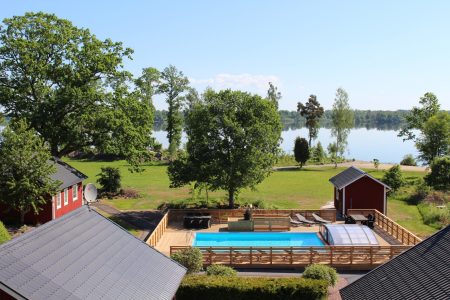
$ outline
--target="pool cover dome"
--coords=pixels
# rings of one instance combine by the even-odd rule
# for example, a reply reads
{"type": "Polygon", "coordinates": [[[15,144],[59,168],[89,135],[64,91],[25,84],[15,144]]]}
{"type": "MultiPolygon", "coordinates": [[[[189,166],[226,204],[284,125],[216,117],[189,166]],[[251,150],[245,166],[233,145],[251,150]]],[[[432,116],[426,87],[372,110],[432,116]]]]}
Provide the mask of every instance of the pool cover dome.
{"type": "Polygon", "coordinates": [[[341,245],[352,246],[357,245],[361,246],[368,245],[379,245],[378,241],[376,237],[370,228],[366,226],[357,224],[324,224],[321,228],[320,232],[325,241],[327,241],[329,245],[335,245],[339,246],[341,245]]]}

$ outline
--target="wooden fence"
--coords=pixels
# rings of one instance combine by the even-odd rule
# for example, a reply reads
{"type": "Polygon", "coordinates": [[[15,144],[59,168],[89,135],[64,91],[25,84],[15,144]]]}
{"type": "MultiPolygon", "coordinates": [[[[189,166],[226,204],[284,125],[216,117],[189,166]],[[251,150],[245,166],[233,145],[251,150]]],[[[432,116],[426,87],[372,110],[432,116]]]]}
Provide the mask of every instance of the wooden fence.
{"type": "MultiPolygon", "coordinates": [[[[170,222],[178,223],[183,221],[184,216],[189,213],[209,213],[212,217],[212,223],[217,224],[224,224],[228,222],[228,218],[238,217],[242,217],[247,209],[169,209],[169,216],[170,222]]],[[[294,217],[297,212],[303,215],[308,219],[313,220],[312,214],[315,213],[321,217],[332,222],[336,222],[336,209],[306,210],[300,210],[296,209],[288,210],[274,210],[256,209],[252,209],[253,216],[289,216],[294,217]]]]}
{"type": "MultiPolygon", "coordinates": [[[[369,270],[388,261],[412,246],[399,245],[401,246],[336,246],[314,247],[198,247],[202,252],[204,265],[217,264],[229,265],[234,267],[247,268],[268,268],[291,267],[291,268],[304,267],[310,264],[324,264],[339,268],[359,270],[369,270]]],[[[170,250],[170,254],[183,249],[189,248],[189,246],[171,246],[170,250]]]]}
{"type": "Polygon", "coordinates": [[[361,214],[365,216],[369,214],[375,216],[375,225],[378,227],[388,235],[402,243],[404,245],[415,245],[423,240],[421,239],[394,221],[377,210],[371,209],[348,209],[346,214],[361,214]]]}
{"type": "Polygon", "coordinates": [[[165,232],[169,223],[169,212],[166,212],[161,220],[157,226],[151,234],[146,241],[146,243],[153,247],[155,247],[158,242],[165,232]]]}

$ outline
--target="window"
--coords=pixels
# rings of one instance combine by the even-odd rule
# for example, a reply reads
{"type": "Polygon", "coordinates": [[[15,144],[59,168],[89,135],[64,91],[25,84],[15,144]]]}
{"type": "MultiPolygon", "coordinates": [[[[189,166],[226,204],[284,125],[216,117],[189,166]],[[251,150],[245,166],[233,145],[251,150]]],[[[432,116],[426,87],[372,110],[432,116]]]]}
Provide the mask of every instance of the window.
{"type": "Polygon", "coordinates": [[[64,189],[64,206],[68,205],[68,189],[66,189],[68,188],[64,189]]]}
{"type": "Polygon", "coordinates": [[[78,185],[73,185],[72,188],[72,195],[73,197],[72,196],[73,201],[74,201],[78,199],[78,185]]]}
{"type": "Polygon", "coordinates": [[[56,207],[57,209],[61,208],[61,192],[59,192],[56,196],[56,207]]]}

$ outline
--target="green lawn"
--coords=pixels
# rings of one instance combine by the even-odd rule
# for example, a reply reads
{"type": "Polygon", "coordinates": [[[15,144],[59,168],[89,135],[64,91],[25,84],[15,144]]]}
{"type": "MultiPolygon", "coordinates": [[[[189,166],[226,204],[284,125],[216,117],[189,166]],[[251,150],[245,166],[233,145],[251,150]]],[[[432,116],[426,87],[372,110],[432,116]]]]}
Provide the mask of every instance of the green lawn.
{"type": "MultiPolygon", "coordinates": [[[[280,208],[293,208],[316,209],[332,200],[333,194],[333,188],[328,179],[340,172],[343,168],[322,167],[324,168],[307,168],[303,170],[281,171],[274,172],[259,185],[256,190],[243,190],[239,196],[241,200],[263,200],[280,208]]],[[[96,182],[96,176],[100,171],[100,167],[105,166],[119,167],[122,175],[122,184],[124,188],[132,188],[138,190],[141,195],[139,199],[125,199],[103,200],[107,203],[121,210],[156,209],[160,203],[190,198],[189,187],[173,189],[169,188],[169,181],[166,171],[168,167],[160,165],[147,165],[142,173],[131,173],[126,162],[122,161],[115,161],[111,162],[67,159],[66,161],[90,177],[86,182],[96,182]]],[[[422,236],[428,235],[436,230],[431,227],[424,225],[416,205],[409,205],[405,200],[408,191],[405,190],[404,196],[401,192],[388,199],[388,215],[405,227],[422,236]]],[[[226,199],[226,194],[222,191],[210,192],[210,199],[226,199]]],[[[404,172],[405,177],[411,180],[418,177],[422,177],[425,173],[415,172],[404,172]]],[[[383,171],[369,170],[372,176],[379,178],[383,177],[383,171]]]]}

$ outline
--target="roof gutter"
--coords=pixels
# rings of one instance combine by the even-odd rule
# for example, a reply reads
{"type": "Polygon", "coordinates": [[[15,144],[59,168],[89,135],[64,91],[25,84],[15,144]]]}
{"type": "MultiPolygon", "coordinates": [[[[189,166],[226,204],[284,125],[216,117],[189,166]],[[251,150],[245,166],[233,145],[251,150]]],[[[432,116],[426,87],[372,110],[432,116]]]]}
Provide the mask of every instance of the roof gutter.
{"type": "Polygon", "coordinates": [[[21,300],[26,300],[29,298],[26,298],[23,296],[19,294],[4,284],[5,283],[0,282],[0,289],[2,290],[9,295],[16,299],[21,300]]]}

